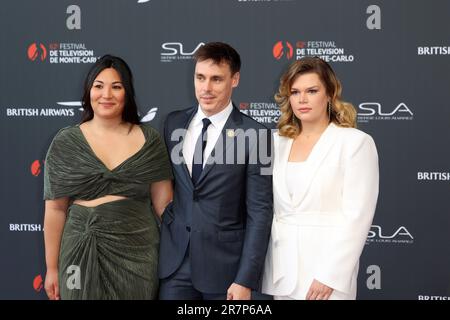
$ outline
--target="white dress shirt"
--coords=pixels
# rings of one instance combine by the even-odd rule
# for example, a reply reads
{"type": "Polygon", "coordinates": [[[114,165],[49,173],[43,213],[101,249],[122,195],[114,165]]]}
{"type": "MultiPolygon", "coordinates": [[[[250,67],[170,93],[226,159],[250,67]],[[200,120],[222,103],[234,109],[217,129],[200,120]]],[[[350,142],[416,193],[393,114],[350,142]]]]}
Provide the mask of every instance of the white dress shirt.
{"type": "Polygon", "coordinates": [[[209,117],[206,116],[199,105],[196,113],[191,121],[187,130],[183,145],[183,155],[190,175],[192,176],[192,161],[196,142],[202,130],[203,125],[202,120],[204,118],[208,118],[211,122],[207,130],[207,143],[204,152],[204,158],[203,167],[204,167],[222,131],[225,124],[233,109],[232,101],[230,101],[226,108],[220,112],[209,117]]]}

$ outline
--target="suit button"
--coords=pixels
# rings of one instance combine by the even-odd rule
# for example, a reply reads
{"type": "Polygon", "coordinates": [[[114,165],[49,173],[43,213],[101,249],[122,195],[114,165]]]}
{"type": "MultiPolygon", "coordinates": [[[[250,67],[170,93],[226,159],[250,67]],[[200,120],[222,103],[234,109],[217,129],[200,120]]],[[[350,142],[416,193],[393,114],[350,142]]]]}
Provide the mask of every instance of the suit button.
{"type": "Polygon", "coordinates": [[[191,231],[191,227],[190,226],[186,226],[186,229],[189,233],[191,231]]]}
{"type": "Polygon", "coordinates": [[[197,193],[194,192],[193,197],[193,201],[198,201],[198,197],[197,193]]]}

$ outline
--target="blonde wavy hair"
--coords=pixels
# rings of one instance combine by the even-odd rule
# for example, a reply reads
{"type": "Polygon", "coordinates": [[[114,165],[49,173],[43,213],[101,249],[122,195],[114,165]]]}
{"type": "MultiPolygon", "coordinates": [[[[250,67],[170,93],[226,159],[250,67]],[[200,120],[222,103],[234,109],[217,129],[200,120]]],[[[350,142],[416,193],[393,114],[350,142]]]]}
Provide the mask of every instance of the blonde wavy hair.
{"type": "Polygon", "coordinates": [[[352,104],[342,101],[341,96],[342,88],[341,84],[330,65],[323,60],[317,57],[305,57],[292,63],[281,77],[278,91],[274,97],[281,110],[281,115],[278,122],[277,127],[281,136],[286,136],[290,138],[294,138],[300,134],[302,129],[301,123],[294,114],[291,107],[289,99],[292,85],[299,75],[309,73],[316,73],[325,87],[327,95],[330,99],[331,107],[329,111],[330,122],[342,127],[347,127],[356,128],[356,118],[357,114],[355,109],[352,104]]]}

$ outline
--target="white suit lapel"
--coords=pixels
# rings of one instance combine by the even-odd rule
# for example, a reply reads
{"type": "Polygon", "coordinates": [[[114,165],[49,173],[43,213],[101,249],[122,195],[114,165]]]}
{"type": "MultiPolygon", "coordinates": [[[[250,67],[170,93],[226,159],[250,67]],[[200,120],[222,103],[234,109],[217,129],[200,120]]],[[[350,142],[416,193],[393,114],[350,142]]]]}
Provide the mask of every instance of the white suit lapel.
{"type": "Polygon", "coordinates": [[[313,148],[307,160],[305,169],[306,171],[304,181],[299,181],[298,187],[295,191],[292,198],[292,207],[298,207],[306,195],[311,184],[317,172],[333,145],[336,138],[336,133],[337,127],[331,122],[325,131],[324,131],[314,147],[313,148]]]}
{"type": "Polygon", "coordinates": [[[279,196],[287,203],[291,204],[291,198],[288,191],[286,179],[286,169],[289,156],[291,148],[293,143],[293,140],[294,139],[282,136],[278,136],[278,150],[279,152],[275,154],[275,161],[276,165],[275,165],[273,174],[274,184],[275,185],[280,187],[279,196]]]}

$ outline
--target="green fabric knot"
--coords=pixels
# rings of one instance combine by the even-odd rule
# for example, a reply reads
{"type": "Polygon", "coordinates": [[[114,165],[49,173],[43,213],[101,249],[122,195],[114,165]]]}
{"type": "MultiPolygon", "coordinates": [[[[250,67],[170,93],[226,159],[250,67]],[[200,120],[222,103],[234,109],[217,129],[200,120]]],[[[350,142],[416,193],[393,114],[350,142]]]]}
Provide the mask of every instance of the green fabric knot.
{"type": "Polygon", "coordinates": [[[119,177],[117,177],[116,173],[108,171],[105,171],[102,176],[103,176],[104,179],[107,180],[111,181],[120,180],[119,177]]]}

